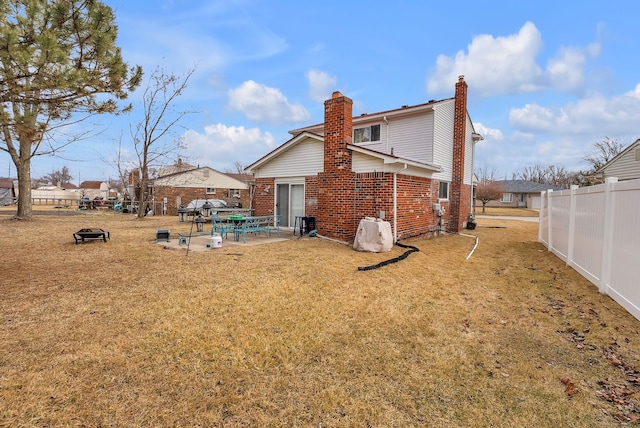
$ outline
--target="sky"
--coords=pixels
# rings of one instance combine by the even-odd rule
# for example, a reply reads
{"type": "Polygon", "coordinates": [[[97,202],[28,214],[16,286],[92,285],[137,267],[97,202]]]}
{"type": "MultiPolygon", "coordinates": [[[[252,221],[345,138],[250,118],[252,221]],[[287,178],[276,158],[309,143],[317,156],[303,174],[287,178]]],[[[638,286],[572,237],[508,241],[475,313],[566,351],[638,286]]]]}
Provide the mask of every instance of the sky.
{"type": "MultiPolygon", "coordinates": [[[[485,140],[477,144],[475,167],[494,171],[499,178],[512,178],[512,173],[534,165],[552,165],[572,171],[588,168],[582,157],[593,152],[595,143],[609,137],[627,146],[640,137],[640,44],[640,3],[627,1],[469,1],[441,2],[425,1],[330,0],[316,1],[252,0],[196,1],[188,0],[104,0],[114,9],[118,28],[118,44],[128,65],[141,65],[147,78],[158,66],[180,77],[193,70],[186,92],[176,101],[175,111],[188,111],[168,138],[168,143],[182,139],[186,148],[178,155],[186,162],[223,171],[233,170],[236,163],[247,166],[292,137],[287,131],[323,121],[323,102],[337,89],[354,101],[354,116],[453,97],[457,77],[463,74],[468,85],[468,110],[475,127],[485,140]]],[[[68,146],[55,157],[37,157],[31,166],[34,179],[68,166],[76,184],[85,180],[105,180],[117,177],[116,154],[120,146],[124,159],[132,159],[131,129],[141,121],[143,85],[128,98],[134,108],[128,115],[104,115],[82,124],[91,137],[68,146]]],[[[7,154],[0,152],[0,163],[14,177],[16,172],[7,154]]]]}

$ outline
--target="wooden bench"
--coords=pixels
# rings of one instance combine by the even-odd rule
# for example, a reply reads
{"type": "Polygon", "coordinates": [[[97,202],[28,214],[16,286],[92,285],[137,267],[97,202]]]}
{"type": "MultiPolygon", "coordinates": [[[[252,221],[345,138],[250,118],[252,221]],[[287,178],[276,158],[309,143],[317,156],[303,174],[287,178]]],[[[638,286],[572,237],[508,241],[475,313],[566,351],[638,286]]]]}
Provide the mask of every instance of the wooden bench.
{"type": "Polygon", "coordinates": [[[238,242],[241,236],[243,243],[246,243],[245,235],[248,233],[254,233],[258,234],[263,232],[270,236],[271,231],[277,231],[278,237],[280,237],[280,232],[279,227],[281,220],[281,215],[270,215],[268,216],[253,216],[245,217],[234,227],[234,240],[238,242]]]}
{"type": "Polygon", "coordinates": [[[110,233],[101,229],[97,228],[88,228],[84,229],[81,229],[77,232],[73,234],[75,241],[76,246],[80,241],[85,242],[86,240],[101,239],[105,242],[110,239],[110,233]]]}

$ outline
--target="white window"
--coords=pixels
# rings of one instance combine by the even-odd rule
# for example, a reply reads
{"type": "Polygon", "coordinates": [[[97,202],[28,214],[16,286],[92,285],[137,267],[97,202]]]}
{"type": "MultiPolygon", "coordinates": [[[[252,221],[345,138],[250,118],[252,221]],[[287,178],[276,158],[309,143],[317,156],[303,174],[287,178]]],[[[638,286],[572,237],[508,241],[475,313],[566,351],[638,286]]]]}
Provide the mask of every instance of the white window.
{"type": "Polygon", "coordinates": [[[216,189],[214,188],[206,188],[206,194],[214,194],[216,193],[216,189]]]}
{"type": "Polygon", "coordinates": [[[358,128],[354,129],[353,134],[353,143],[362,143],[369,142],[380,141],[380,124],[366,127],[358,128]]]}
{"type": "Polygon", "coordinates": [[[438,194],[438,198],[441,199],[448,199],[448,193],[449,183],[447,182],[439,182],[438,194]]]}
{"type": "Polygon", "coordinates": [[[511,203],[512,201],[512,196],[514,196],[510,193],[503,193],[501,198],[501,202],[507,203],[511,203]]]}

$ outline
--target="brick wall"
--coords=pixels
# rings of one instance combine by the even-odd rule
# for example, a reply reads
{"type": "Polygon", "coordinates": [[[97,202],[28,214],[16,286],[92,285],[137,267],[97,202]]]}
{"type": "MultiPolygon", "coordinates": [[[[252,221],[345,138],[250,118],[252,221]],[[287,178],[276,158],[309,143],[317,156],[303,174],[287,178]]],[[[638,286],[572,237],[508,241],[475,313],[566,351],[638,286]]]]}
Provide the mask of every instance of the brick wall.
{"type": "Polygon", "coordinates": [[[163,198],[167,197],[167,210],[166,215],[177,215],[178,202],[177,198],[180,198],[179,204],[185,205],[192,200],[197,199],[203,199],[206,192],[206,188],[182,188],[158,186],[154,188],[154,196],[156,203],[156,207],[153,209],[159,211],[156,213],[160,215],[161,205],[163,198]]]}
{"type": "Polygon", "coordinates": [[[357,210],[356,211],[356,220],[358,221],[364,217],[379,217],[381,212],[384,211],[385,219],[393,218],[393,178],[392,174],[379,172],[361,173],[355,175],[355,189],[357,210]]]}
{"type": "Polygon", "coordinates": [[[310,176],[305,178],[305,215],[310,216],[317,217],[318,213],[318,176],[310,176]]]}
{"type": "MultiPolygon", "coordinates": [[[[434,197],[433,184],[431,179],[398,174],[396,181],[397,190],[396,194],[397,212],[397,233],[398,240],[421,235],[432,235],[438,231],[438,219],[433,210],[433,203],[438,199],[434,197]]],[[[354,238],[360,219],[366,217],[379,217],[384,210],[384,219],[394,225],[394,219],[393,204],[394,200],[393,183],[393,173],[364,173],[355,175],[355,192],[356,196],[355,227],[350,238],[354,238]]]]}
{"type": "Polygon", "coordinates": [[[224,200],[230,205],[236,202],[240,202],[243,208],[249,208],[251,203],[250,198],[250,189],[244,189],[240,190],[240,198],[227,197],[228,189],[216,189],[216,194],[206,194],[206,188],[188,187],[178,187],[158,186],[154,188],[154,196],[156,203],[154,210],[159,214],[161,209],[163,198],[167,197],[167,210],[166,215],[177,215],[177,208],[181,205],[185,205],[196,199],[219,199],[224,200]]]}
{"type": "Polygon", "coordinates": [[[437,199],[437,193],[434,194],[432,180],[428,178],[415,177],[399,174],[397,178],[397,203],[398,217],[397,221],[398,235],[398,240],[420,235],[431,235],[437,233],[438,227],[438,218],[433,210],[433,205],[437,199]]]}
{"type": "Polygon", "coordinates": [[[276,190],[275,185],[275,178],[257,178],[255,185],[253,206],[254,210],[253,214],[257,216],[272,215],[274,214],[274,199],[276,190]]]}

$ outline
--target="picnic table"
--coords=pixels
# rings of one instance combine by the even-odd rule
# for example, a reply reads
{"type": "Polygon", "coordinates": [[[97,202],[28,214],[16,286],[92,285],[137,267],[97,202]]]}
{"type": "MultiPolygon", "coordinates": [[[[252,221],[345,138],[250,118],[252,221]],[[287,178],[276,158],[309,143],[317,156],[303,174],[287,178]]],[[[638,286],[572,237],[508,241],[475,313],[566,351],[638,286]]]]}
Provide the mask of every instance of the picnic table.
{"type": "Polygon", "coordinates": [[[244,244],[246,241],[246,233],[263,233],[270,235],[271,231],[276,231],[280,238],[280,232],[279,227],[281,220],[281,215],[255,216],[241,216],[237,215],[223,216],[216,214],[212,216],[212,230],[211,234],[218,233],[225,238],[230,231],[234,234],[234,241],[239,241],[241,237],[244,244]]]}
{"type": "Polygon", "coordinates": [[[75,241],[76,246],[80,241],[84,242],[87,240],[97,239],[101,239],[105,242],[110,239],[110,233],[99,228],[84,228],[86,229],[81,229],[73,234],[75,241]]]}

